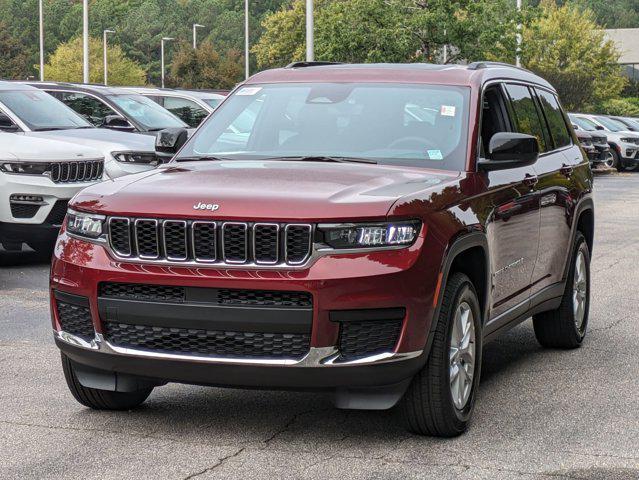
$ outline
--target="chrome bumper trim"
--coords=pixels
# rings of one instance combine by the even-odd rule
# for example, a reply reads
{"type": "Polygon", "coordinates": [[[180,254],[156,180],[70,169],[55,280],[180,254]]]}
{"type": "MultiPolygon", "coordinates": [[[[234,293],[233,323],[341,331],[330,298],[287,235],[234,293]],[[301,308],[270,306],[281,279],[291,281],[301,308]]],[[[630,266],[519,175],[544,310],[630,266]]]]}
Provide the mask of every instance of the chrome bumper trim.
{"type": "Polygon", "coordinates": [[[173,360],[202,363],[232,365],[270,366],[291,367],[323,367],[336,368],[340,367],[372,365],[401,361],[419,357],[423,351],[417,351],[401,353],[384,353],[349,361],[339,361],[339,351],[334,347],[311,347],[308,353],[301,360],[287,359],[270,360],[266,359],[240,358],[229,358],[161,353],[145,350],[120,347],[110,344],[101,333],[96,333],[91,343],[67,332],[54,330],[54,338],[74,346],[92,350],[107,354],[164,360],[173,360]]]}

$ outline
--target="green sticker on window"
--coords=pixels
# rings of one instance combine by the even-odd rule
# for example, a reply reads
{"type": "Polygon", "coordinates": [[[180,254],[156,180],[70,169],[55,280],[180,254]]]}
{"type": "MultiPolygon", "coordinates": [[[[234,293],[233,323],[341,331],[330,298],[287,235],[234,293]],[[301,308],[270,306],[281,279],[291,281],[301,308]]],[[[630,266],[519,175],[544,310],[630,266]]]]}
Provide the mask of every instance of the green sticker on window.
{"type": "Polygon", "coordinates": [[[427,153],[430,160],[443,160],[443,156],[441,150],[427,150],[427,153]]]}

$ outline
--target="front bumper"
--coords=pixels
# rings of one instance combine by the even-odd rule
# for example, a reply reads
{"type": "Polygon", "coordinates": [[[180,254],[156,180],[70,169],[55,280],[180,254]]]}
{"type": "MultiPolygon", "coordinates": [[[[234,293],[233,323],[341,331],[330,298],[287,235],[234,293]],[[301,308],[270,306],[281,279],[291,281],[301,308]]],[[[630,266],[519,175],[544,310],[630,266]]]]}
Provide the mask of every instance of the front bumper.
{"type": "MultiPolygon", "coordinates": [[[[235,268],[140,264],[113,259],[103,246],[69,237],[63,229],[55,250],[51,276],[53,324],[57,344],[74,362],[104,371],[128,374],[156,380],[235,387],[338,390],[342,389],[387,387],[408,381],[424,365],[439,269],[435,244],[432,255],[420,255],[425,238],[421,237],[408,249],[321,256],[306,268],[267,270],[235,268]],[[236,289],[309,292],[313,299],[309,349],[302,358],[228,358],[135,348],[112,343],[108,337],[108,313],[100,294],[100,285],[105,282],[179,286],[197,289],[236,289]],[[399,307],[405,312],[397,342],[391,350],[345,361],[338,350],[340,325],[331,315],[337,312],[395,309],[399,307]],[[56,314],[56,292],[86,297],[96,337],[83,339],[64,331],[56,314]]],[[[187,324],[194,318],[185,318],[187,324]]]]}
{"type": "Polygon", "coordinates": [[[29,240],[54,240],[59,230],[66,207],[66,202],[82,189],[96,182],[55,184],[50,178],[43,176],[18,175],[8,174],[0,172],[0,241],[22,242],[29,240]],[[25,206],[31,210],[26,212],[18,213],[17,202],[12,200],[12,195],[29,195],[39,197],[43,200],[31,204],[25,203],[18,205],[25,206]]]}

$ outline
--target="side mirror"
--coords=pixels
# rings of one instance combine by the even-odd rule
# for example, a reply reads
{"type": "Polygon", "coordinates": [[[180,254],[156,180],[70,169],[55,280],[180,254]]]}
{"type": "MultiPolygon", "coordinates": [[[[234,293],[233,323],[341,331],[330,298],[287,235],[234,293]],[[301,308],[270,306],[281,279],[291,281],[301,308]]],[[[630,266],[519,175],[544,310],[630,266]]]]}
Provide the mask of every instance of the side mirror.
{"type": "Polygon", "coordinates": [[[135,129],[124,117],[117,115],[107,115],[104,119],[101,125],[100,124],[101,128],[113,129],[114,130],[130,132],[134,131],[135,129]]]}
{"type": "Polygon", "coordinates": [[[159,131],[156,137],[156,142],[155,146],[156,154],[160,157],[172,157],[186,142],[188,138],[188,131],[184,128],[170,128],[159,131]]]}
{"type": "Polygon", "coordinates": [[[580,129],[578,125],[574,124],[572,125],[574,130],[578,130],[580,129]]]}
{"type": "Polygon", "coordinates": [[[525,134],[508,132],[498,132],[492,136],[489,145],[487,159],[480,160],[479,164],[482,169],[487,171],[515,168],[534,164],[539,155],[539,146],[537,138],[533,136],[525,134]]]}
{"type": "Polygon", "coordinates": [[[0,115],[0,131],[8,132],[11,133],[19,131],[20,129],[7,115],[1,114],[0,115]]]}
{"type": "Polygon", "coordinates": [[[600,130],[601,131],[605,130],[605,128],[603,126],[599,125],[597,125],[596,128],[596,130],[600,130]]]}

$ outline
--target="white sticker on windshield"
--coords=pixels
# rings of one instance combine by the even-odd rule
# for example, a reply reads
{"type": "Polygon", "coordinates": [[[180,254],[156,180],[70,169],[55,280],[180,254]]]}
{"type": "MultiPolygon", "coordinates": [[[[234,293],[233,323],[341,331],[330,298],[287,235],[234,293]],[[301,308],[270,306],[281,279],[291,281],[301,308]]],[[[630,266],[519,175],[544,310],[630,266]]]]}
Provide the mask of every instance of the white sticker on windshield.
{"type": "Polygon", "coordinates": [[[449,116],[453,117],[455,116],[456,108],[455,106],[443,105],[442,105],[440,110],[440,114],[443,116],[449,116]]]}
{"type": "Polygon", "coordinates": [[[236,95],[241,96],[252,96],[258,93],[262,88],[263,87],[242,87],[236,94],[236,95]]]}
{"type": "Polygon", "coordinates": [[[443,160],[443,156],[441,150],[427,150],[427,153],[430,160],[443,160]]]}

